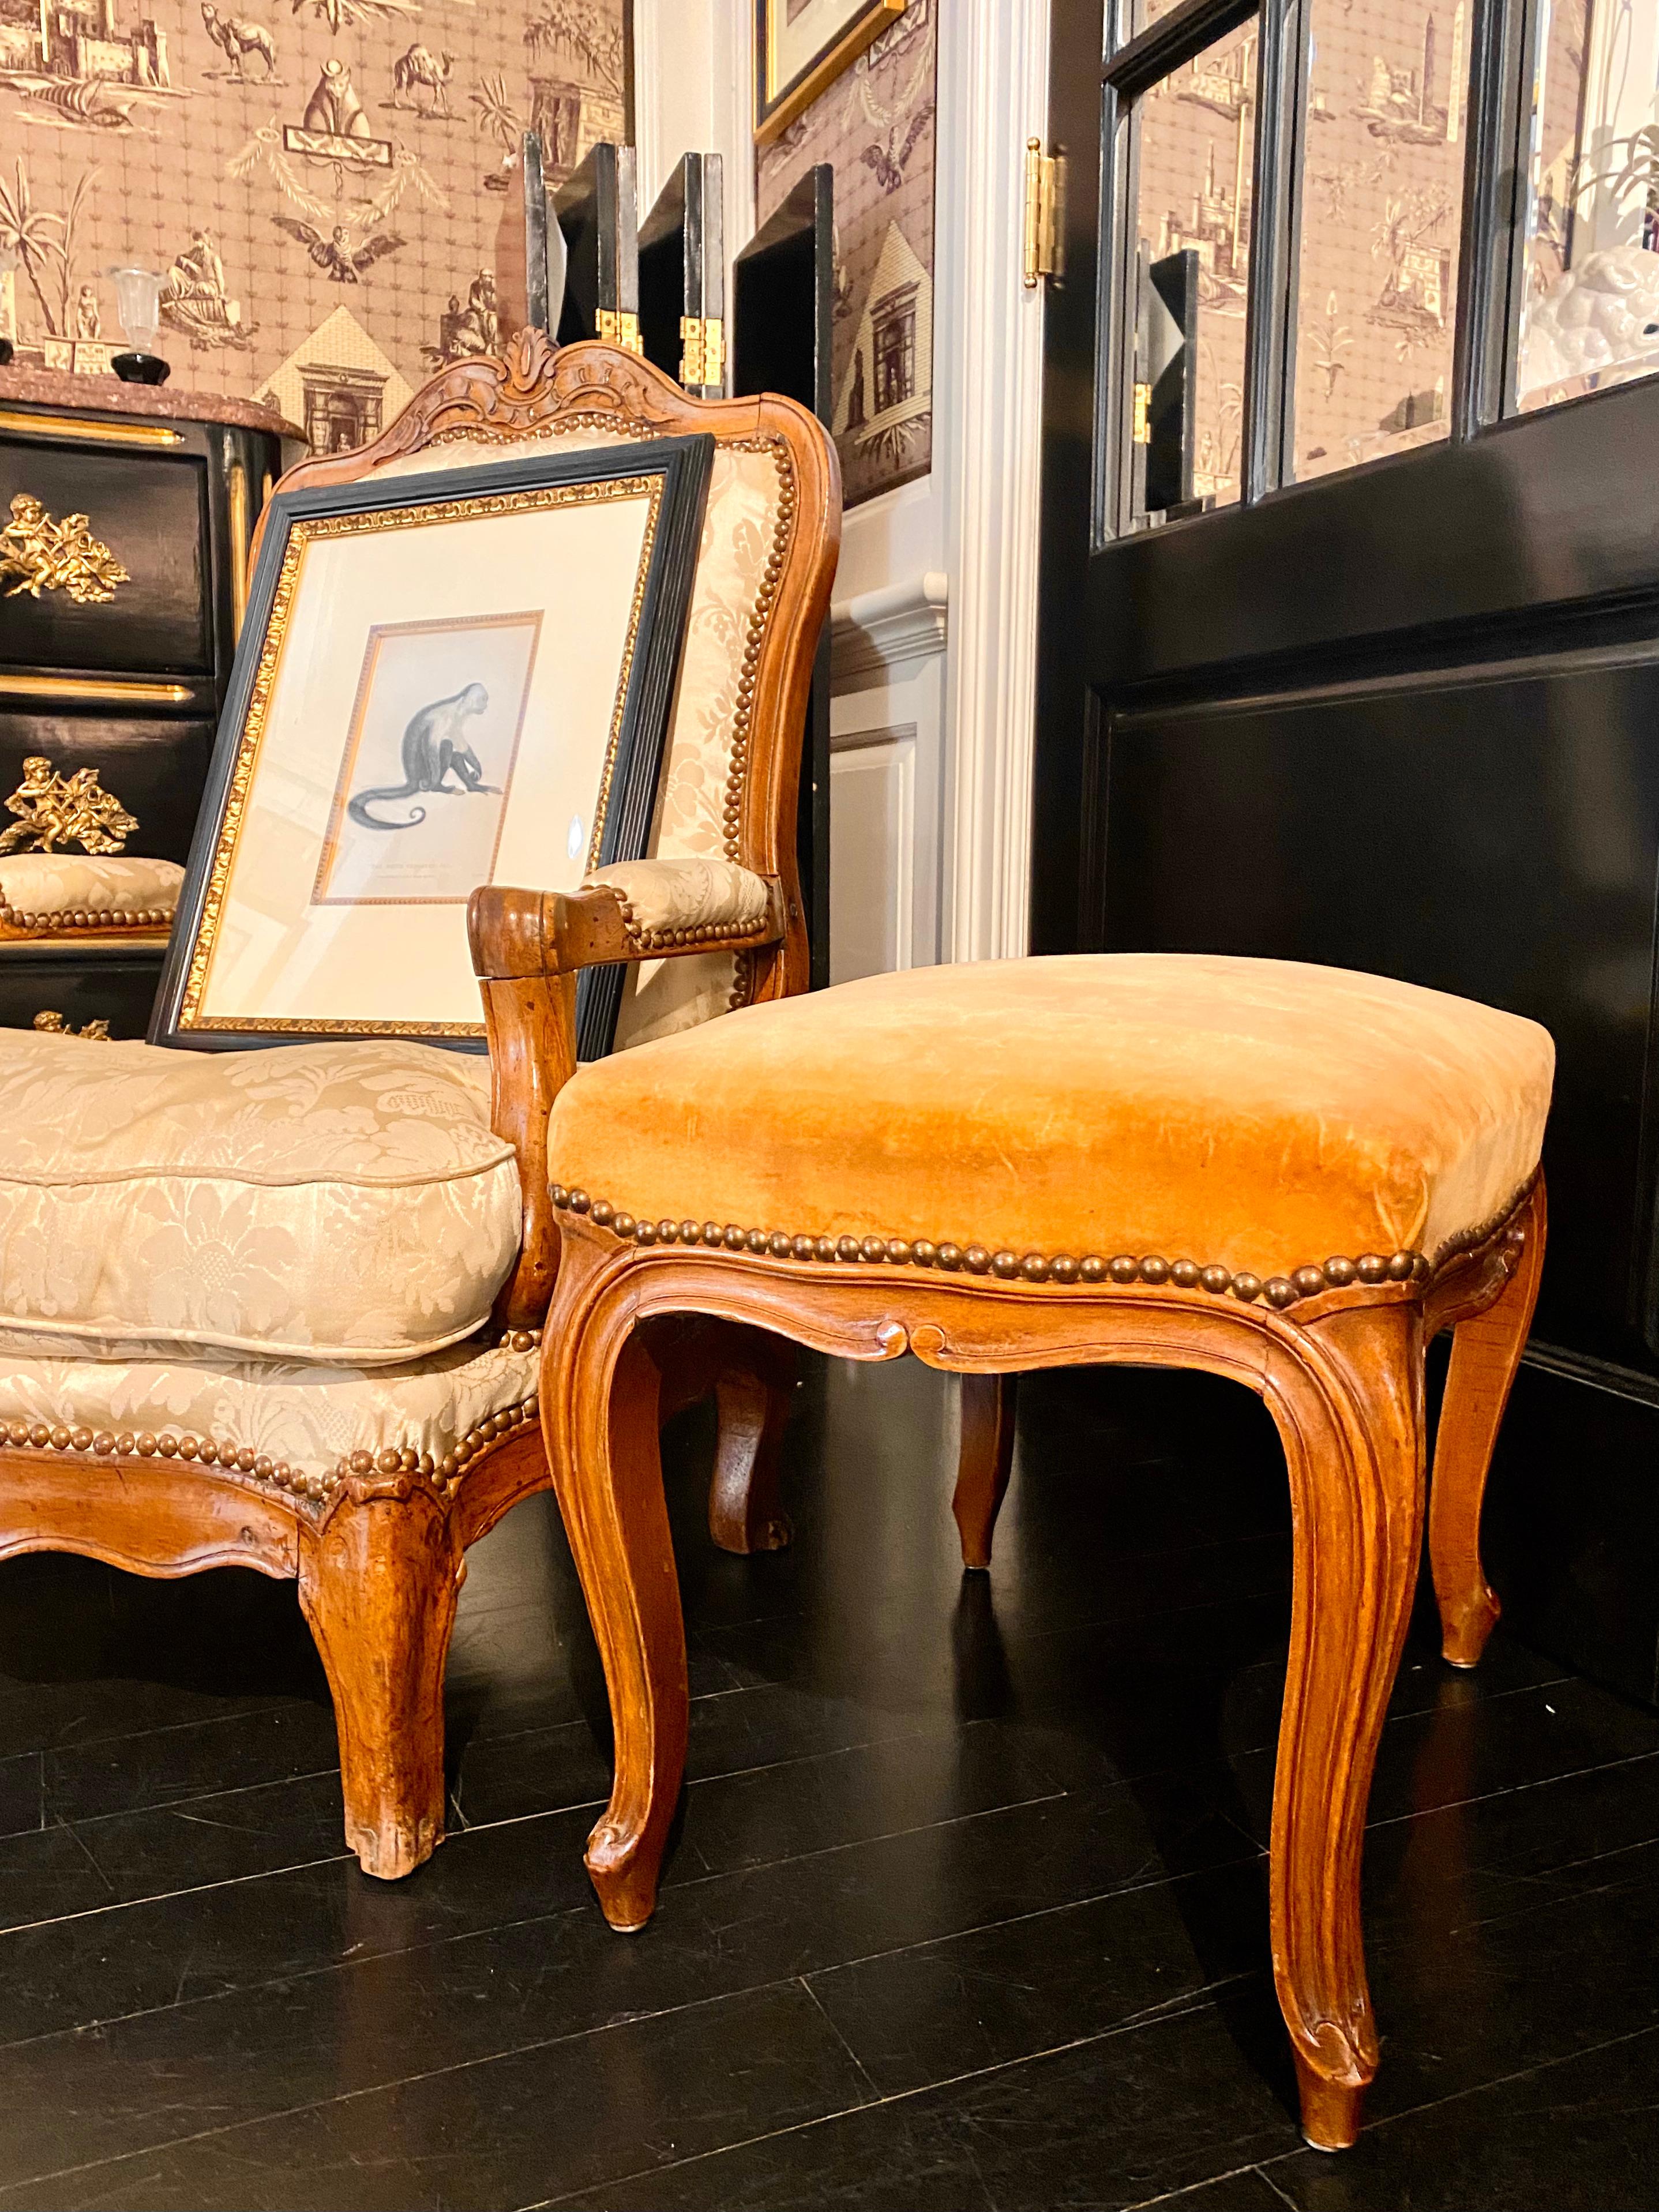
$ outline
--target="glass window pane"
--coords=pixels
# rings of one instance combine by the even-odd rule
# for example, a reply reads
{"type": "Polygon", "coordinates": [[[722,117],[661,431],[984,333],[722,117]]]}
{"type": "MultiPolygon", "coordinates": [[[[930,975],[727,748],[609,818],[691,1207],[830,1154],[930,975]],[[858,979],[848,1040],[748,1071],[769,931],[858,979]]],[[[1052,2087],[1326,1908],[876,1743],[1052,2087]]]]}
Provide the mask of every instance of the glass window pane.
{"type": "Polygon", "coordinates": [[[1132,240],[1135,307],[1131,505],[1136,520],[1162,521],[1239,499],[1258,33],[1254,21],[1220,40],[1153,87],[1136,105],[1138,193],[1132,240]]]}
{"type": "Polygon", "coordinates": [[[1468,9],[1462,0],[1310,0],[1311,43],[1297,301],[1291,471],[1300,478],[1316,477],[1447,436],[1452,374],[1467,110],[1468,9]]]}
{"type": "Polygon", "coordinates": [[[1530,410],[1659,370],[1659,0],[1544,0],[1534,94],[1529,204],[1517,382],[1520,406],[1530,410]]]}

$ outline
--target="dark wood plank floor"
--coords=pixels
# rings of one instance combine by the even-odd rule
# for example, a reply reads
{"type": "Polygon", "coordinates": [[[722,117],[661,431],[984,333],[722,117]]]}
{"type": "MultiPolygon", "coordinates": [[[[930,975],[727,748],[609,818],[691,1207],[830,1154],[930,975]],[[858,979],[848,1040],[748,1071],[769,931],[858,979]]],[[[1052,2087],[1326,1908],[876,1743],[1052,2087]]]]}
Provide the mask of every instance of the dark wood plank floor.
{"type": "Polygon", "coordinates": [[[1283,1466],[1255,1401],[1205,1378],[1074,1375],[1024,1387],[1018,1462],[992,1577],[961,1577],[947,1508],[955,1388],[909,1364],[811,1372],[792,1434],[796,1548],[745,1563],[712,1552],[698,1519],[710,1430],[699,1414],[670,1431],[668,1461],[693,1652],[692,1786],[657,1921],[632,1941],[607,1931],[587,1891],[579,1853],[607,1783],[602,1691],[556,1516],[544,1500],[519,1510],[471,1557],[450,1679],[457,1833],[427,1870],[396,1888],[368,1882],[342,1855],[332,1719],[291,1589],[234,1574],[150,1585],[76,1560],[30,1559],[0,1571],[0,2208],[607,2209],[872,2208],[1010,2212],[1172,2203],[1200,2212],[1572,2212],[1659,2202],[1659,1723],[1498,1636],[1477,1677],[1444,1669],[1421,1609],[1383,1741],[1365,1869],[1370,1959],[1386,2056],[1360,2148],[1335,2160],[1302,2148],[1266,1959],[1265,1838],[1286,1622],[1287,1541],[1283,1466]]]}

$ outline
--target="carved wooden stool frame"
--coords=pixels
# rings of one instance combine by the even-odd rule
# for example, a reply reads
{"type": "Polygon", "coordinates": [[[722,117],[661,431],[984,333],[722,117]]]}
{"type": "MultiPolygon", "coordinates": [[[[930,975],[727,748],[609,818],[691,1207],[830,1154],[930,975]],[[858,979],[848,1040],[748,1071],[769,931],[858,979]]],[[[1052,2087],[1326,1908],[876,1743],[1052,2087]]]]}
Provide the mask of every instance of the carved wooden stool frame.
{"type": "MultiPolygon", "coordinates": [[[[896,1266],[878,1238],[833,1246],[742,1229],[641,1223],[583,1193],[562,1193],[562,1257],[544,1357],[543,1418],[556,1486],[605,1668],[617,1743],[613,1794],[589,1839],[586,1860],[605,1916],[617,1929],[639,1929],[653,1911],[661,1858],[681,1787],[689,1714],[685,1644],[658,1449],[658,1376],[641,1325],[690,1312],[749,1323],[838,1357],[886,1360],[907,1352],[974,1379],[1081,1363],[1198,1368],[1246,1384],[1267,1403],[1286,1452],[1293,1513],[1292,1632],[1274,1784],[1271,1846],[1272,1950],[1277,1993],[1293,2046],[1306,2139],[1333,2150],[1356,2140],[1362,2094],[1379,2061],[1359,1929],[1360,1854],[1374,1756],[1403,1643],[1421,1549],[1425,1504],[1424,1351],[1438,1330],[1455,1332],[1438,1434],[1427,1534],[1447,1660],[1465,1668],[1477,1662],[1499,1609],[1480,1565],[1479,1519],[1489,1462],[1535,1303],[1547,1232],[1541,1176],[1500,1221],[1431,1261],[1413,1254],[1333,1261],[1269,1285],[1153,1261],[1064,1262],[1057,1282],[1040,1259],[899,1244],[896,1266]]],[[[1006,1473],[1009,1425],[994,1381],[970,1385],[957,1509],[968,1565],[985,1564],[1006,1473]]]]}

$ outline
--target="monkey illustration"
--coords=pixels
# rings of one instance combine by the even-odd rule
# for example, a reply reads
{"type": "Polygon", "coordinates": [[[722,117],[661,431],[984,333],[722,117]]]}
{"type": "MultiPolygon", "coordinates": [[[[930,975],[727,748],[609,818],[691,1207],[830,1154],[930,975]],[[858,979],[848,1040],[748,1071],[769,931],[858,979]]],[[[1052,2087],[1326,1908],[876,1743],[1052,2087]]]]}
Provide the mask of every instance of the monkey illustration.
{"type": "Polygon", "coordinates": [[[499,788],[483,783],[482,764],[461,734],[464,720],[485,712],[489,701],[485,686],[473,682],[456,694],[422,708],[409,720],[402,740],[402,763],[406,781],[400,787],[368,789],[349,799],[348,811],[353,822],[372,830],[389,830],[416,826],[426,818],[426,809],[416,806],[405,822],[382,821],[366,811],[371,802],[396,800],[446,789],[445,779],[453,769],[467,793],[494,793],[499,788]]]}

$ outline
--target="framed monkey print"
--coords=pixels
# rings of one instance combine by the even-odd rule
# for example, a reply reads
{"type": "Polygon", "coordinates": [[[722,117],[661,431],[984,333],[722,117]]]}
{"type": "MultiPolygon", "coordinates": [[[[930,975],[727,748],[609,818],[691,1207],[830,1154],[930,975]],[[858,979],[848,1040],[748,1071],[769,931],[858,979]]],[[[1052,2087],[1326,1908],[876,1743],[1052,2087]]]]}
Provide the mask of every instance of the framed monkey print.
{"type": "MultiPolygon", "coordinates": [[[[541,890],[573,890],[593,866],[642,856],[652,823],[714,450],[704,434],[276,494],[267,511],[244,626],[150,1035],[153,1042],[212,1049],[325,1036],[403,1036],[482,1049],[482,1005],[469,957],[465,916],[471,890],[493,880],[541,890]]],[[[585,1058],[609,1048],[619,996],[620,970],[583,976],[577,1018],[585,1058]]]]}

